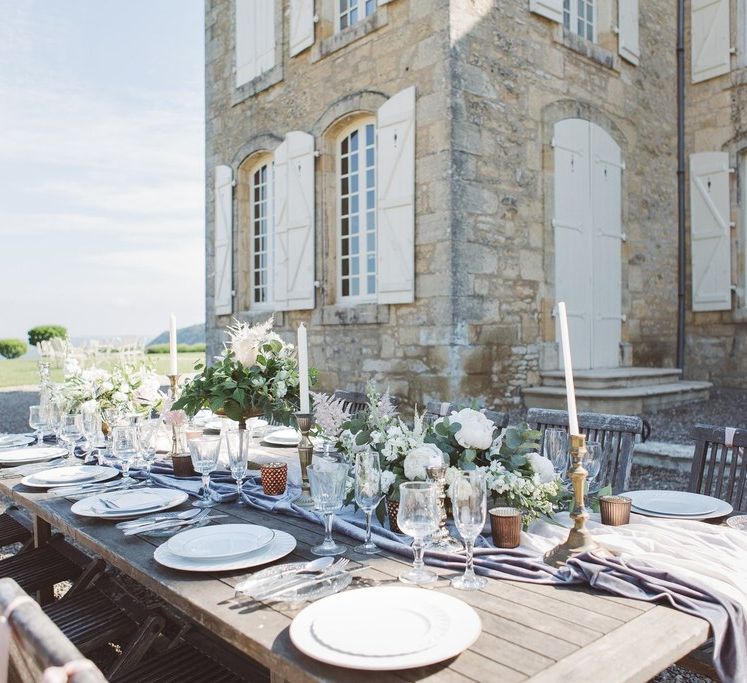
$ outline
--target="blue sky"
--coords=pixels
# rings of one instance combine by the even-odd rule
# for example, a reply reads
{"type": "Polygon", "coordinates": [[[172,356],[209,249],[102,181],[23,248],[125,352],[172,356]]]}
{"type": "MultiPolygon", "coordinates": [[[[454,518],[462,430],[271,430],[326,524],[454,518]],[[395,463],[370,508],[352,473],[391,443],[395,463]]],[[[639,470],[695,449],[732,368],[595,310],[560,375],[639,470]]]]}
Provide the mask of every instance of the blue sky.
{"type": "Polygon", "coordinates": [[[155,335],[167,327],[169,311],[176,312],[179,327],[204,321],[204,191],[203,0],[0,0],[0,337],[23,337],[31,325],[51,323],[67,325],[71,336],[155,335]]]}

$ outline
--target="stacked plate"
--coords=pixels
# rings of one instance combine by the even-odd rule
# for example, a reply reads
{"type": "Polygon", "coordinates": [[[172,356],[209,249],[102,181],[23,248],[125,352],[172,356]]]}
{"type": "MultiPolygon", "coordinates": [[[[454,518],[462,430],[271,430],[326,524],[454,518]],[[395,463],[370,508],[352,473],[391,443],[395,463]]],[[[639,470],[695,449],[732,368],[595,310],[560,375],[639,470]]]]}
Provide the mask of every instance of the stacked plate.
{"type": "Polygon", "coordinates": [[[35,438],[22,434],[0,434],[0,449],[15,448],[25,446],[35,441],[35,438]]]}
{"type": "Polygon", "coordinates": [[[733,508],[729,503],[713,497],[689,492],[662,490],[641,490],[623,493],[623,495],[632,499],[632,511],[645,516],[676,519],[704,520],[726,516],[732,512],[733,508]]]}
{"type": "Polygon", "coordinates": [[[54,446],[30,447],[26,446],[21,447],[7,448],[0,449],[0,466],[14,466],[46,461],[66,455],[67,451],[65,448],[54,446]]]}
{"type": "Polygon", "coordinates": [[[178,506],[188,499],[188,494],[183,491],[165,488],[144,488],[129,490],[116,490],[93,495],[78,501],[72,505],[71,509],[74,513],[84,517],[93,517],[102,519],[119,520],[129,519],[143,515],[157,512],[178,506]]]}
{"type": "Polygon", "coordinates": [[[267,433],[264,438],[264,441],[268,444],[279,446],[297,446],[300,440],[300,435],[296,430],[287,428],[285,429],[280,429],[267,433]]]}
{"type": "Polygon", "coordinates": [[[58,467],[44,470],[24,477],[21,481],[23,485],[33,488],[51,488],[65,486],[86,484],[106,481],[119,475],[120,471],[112,467],[93,465],[72,465],[74,466],[58,467]]]}
{"type": "Polygon", "coordinates": [[[481,634],[481,621],[475,610],[464,602],[445,594],[415,588],[397,587],[373,587],[333,595],[309,606],[296,616],[290,627],[290,637],[295,646],[310,657],[333,665],[362,670],[394,670],[425,666],[454,657],[472,645],[481,634]]]}
{"type": "Polygon", "coordinates": [[[265,564],[283,557],[295,549],[296,539],[288,533],[273,530],[262,526],[246,524],[224,524],[191,529],[179,533],[157,548],[154,554],[156,561],[167,567],[187,571],[230,571],[265,564]]]}

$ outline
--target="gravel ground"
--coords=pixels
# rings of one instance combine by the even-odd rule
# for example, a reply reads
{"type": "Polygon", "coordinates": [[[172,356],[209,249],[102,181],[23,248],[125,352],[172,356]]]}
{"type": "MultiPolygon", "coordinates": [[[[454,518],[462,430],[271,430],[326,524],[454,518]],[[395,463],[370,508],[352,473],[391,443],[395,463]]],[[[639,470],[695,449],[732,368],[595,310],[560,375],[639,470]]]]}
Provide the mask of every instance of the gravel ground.
{"type": "Polygon", "coordinates": [[[38,390],[31,388],[12,388],[10,389],[0,389],[0,432],[27,432],[31,430],[28,424],[29,406],[38,404],[39,398],[38,390]]]}

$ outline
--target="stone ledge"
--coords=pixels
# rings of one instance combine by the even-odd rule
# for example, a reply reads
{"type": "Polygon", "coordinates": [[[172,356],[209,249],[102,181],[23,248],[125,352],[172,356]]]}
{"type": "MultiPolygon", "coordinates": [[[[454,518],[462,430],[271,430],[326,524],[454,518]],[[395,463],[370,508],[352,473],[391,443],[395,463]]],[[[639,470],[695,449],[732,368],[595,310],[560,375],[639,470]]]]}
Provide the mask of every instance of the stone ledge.
{"type": "Polygon", "coordinates": [[[389,305],[383,304],[369,303],[371,304],[345,305],[328,305],[322,307],[322,325],[352,325],[389,323],[389,305]]]}
{"type": "Polygon", "coordinates": [[[650,441],[643,443],[635,443],[633,464],[685,472],[690,471],[694,454],[694,446],[650,441]]]}
{"type": "Polygon", "coordinates": [[[265,322],[269,317],[273,317],[275,327],[282,327],[284,324],[284,312],[280,311],[274,311],[270,309],[264,310],[245,310],[234,313],[232,317],[252,325],[265,322]]]}
{"type": "Polygon", "coordinates": [[[388,24],[387,8],[379,7],[370,16],[354,25],[336,33],[328,38],[313,43],[310,60],[312,64],[358,40],[388,24]]]}
{"type": "Polygon", "coordinates": [[[621,72],[620,71],[619,61],[614,53],[560,26],[555,33],[555,41],[563,45],[572,51],[588,59],[594,63],[606,68],[617,73],[621,72]]]}
{"type": "Polygon", "coordinates": [[[277,64],[271,69],[250,81],[239,86],[233,89],[231,106],[235,106],[243,102],[247,99],[268,88],[282,81],[283,79],[283,68],[282,64],[277,64]]]}

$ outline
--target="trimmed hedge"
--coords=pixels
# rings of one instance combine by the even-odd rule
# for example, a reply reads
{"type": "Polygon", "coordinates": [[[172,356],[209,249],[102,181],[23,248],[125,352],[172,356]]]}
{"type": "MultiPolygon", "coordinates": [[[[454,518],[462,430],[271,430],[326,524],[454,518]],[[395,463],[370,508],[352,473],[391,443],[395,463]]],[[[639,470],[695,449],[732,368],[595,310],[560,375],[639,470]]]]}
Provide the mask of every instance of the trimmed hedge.
{"type": "Polygon", "coordinates": [[[12,359],[17,358],[23,355],[27,352],[28,348],[27,344],[21,339],[10,338],[8,339],[0,339],[0,355],[8,359],[12,359]]]}
{"type": "MultiPolygon", "coordinates": [[[[195,344],[177,344],[177,351],[180,353],[192,353],[205,352],[206,348],[206,343],[197,343],[195,344]]],[[[169,344],[157,344],[146,347],[146,353],[151,354],[169,354],[169,344]]]]}
{"type": "Polygon", "coordinates": [[[41,341],[49,340],[56,337],[67,338],[68,335],[66,327],[58,325],[41,325],[33,328],[28,331],[28,341],[30,345],[36,346],[41,341]]]}

